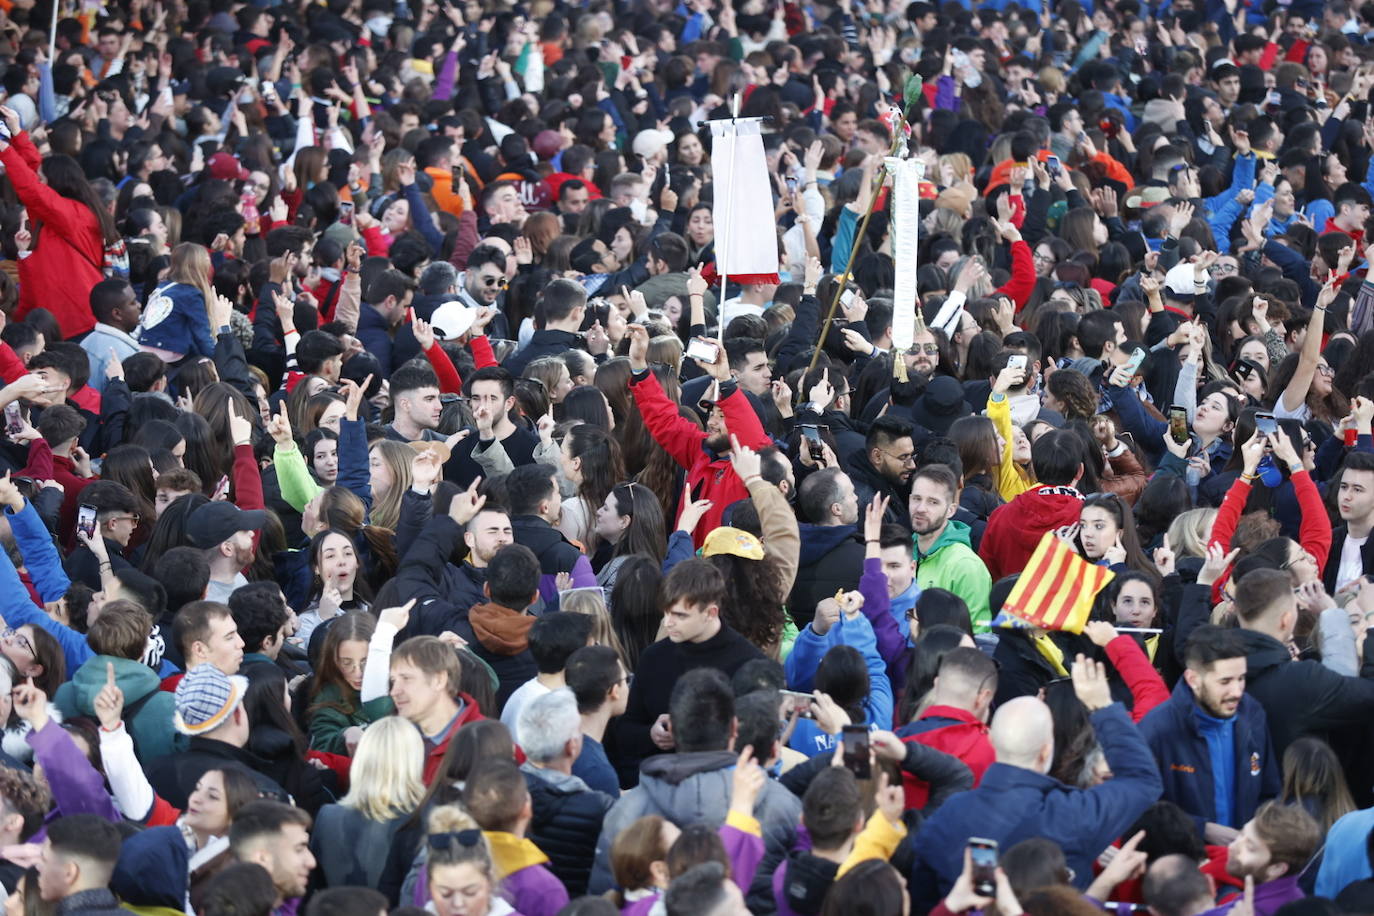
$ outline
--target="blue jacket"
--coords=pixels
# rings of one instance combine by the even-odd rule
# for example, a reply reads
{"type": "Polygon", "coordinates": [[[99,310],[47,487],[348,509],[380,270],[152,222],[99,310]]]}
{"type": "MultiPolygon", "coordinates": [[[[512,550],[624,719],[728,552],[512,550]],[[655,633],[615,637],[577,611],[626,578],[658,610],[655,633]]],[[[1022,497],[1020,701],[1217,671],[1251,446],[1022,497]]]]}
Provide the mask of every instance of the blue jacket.
{"type": "Polygon", "coordinates": [[[1366,850],[1366,838],[1374,826],[1374,809],[1363,809],[1348,813],[1334,823],[1327,834],[1325,849],[1317,876],[1314,891],[1316,895],[1334,899],[1348,884],[1368,878],[1373,874],[1366,850]]]}
{"type": "Polygon", "coordinates": [[[1122,705],[1117,702],[1092,714],[1091,721],[1114,777],[1088,790],[1068,786],[1042,773],[998,762],[987,769],[978,788],[953,796],[927,819],[912,844],[916,856],[910,884],[914,912],[928,912],[946,895],[961,872],[965,847],[970,837],[993,838],[1004,851],[1027,837],[1043,837],[1060,844],[1079,890],[1085,889],[1093,877],[1093,863],[1100,852],[1118,838],[1160,795],[1162,784],[1153,758],[1122,705]]]}
{"type": "MultiPolygon", "coordinates": [[[[789,689],[801,692],[810,692],[814,686],[815,673],[825,653],[834,646],[849,645],[861,653],[868,669],[870,689],[863,705],[868,725],[881,729],[890,728],[893,714],[893,697],[886,664],[878,652],[876,637],[869,620],[861,615],[848,621],[842,616],[824,636],[816,634],[810,623],[800,631],[784,663],[789,689]]],[[[799,718],[789,742],[790,747],[809,756],[834,751],[835,736],[823,733],[812,718],[799,718]]]]}
{"type": "MultiPolygon", "coordinates": [[[[55,620],[34,603],[8,556],[0,551],[0,614],[8,626],[16,628],[27,624],[45,629],[57,639],[63,651],[68,673],[74,673],[95,654],[87,644],[85,635],[55,620]]],[[[62,598],[70,584],[51,536],[33,506],[26,502],[22,510],[16,513],[4,510],[27,570],[41,600],[51,602],[62,598]]],[[[177,672],[177,667],[163,658],[158,675],[164,677],[177,672]]]]}
{"type": "MultiPolygon", "coordinates": [[[[1163,799],[1177,804],[1195,818],[1201,830],[1208,821],[1217,822],[1212,765],[1205,737],[1200,730],[1198,717],[1202,712],[1185,680],[1180,678],[1170,700],[1150,711],[1137,726],[1153,753],[1163,780],[1163,799]]],[[[1233,778],[1232,823],[1225,825],[1238,828],[1249,820],[1261,803],[1276,796],[1280,789],[1280,766],[1272,747],[1264,709],[1256,699],[1245,694],[1234,717],[1235,774],[1233,778]]]]}
{"type": "Polygon", "coordinates": [[[187,284],[173,283],[156,289],[149,298],[134,336],[141,345],[180,354],[213,357],[215,349],[215,336],[210,327],[206,301],[200,290],[187,284]]]}

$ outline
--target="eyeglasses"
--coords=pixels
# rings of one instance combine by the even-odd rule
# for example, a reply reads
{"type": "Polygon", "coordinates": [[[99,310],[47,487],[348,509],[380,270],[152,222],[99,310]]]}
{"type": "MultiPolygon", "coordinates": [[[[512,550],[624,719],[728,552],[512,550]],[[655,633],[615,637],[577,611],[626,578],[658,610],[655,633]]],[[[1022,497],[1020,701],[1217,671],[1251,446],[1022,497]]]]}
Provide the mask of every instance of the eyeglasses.
{"type": "Polygon", "coordinates": [[[32,642],[27,636],[20,631],[12,627],[7,627],[0,631],[0,641],[11,641],[22,650],[36,657],[36,651],[32,642]]]}
{"type": "Polygon", "coordinates": [[[1317,373],[1325,377],[1333,377],[1335,373],[1334,369],[1328,365],[1319,365],[1316,369],[1317,373]]]}
{"type": "Polygon", "coordinates": [[[499,275],[480,276],[483,285],[488,287],[499,286],[504,289],[506,283],[505,276],[499,275]]]}
{"type": "Polygon", "coordinates": [[[1216,263],[1208,271],[1214,276],[1218,276],[1233,275],[1238,273],[1238,266],[1227,263],[1216,263]]]}
{"type": "Polygon", "coordinates": [[[883,449],[878,450],[888,457],[901,464],[906,465],[908,464],[915,465],[915,458],[914,451],[899,455],[895,455],[883,449]]]}
{"type": "Polygon", "coordinates": [[[134,512],[133,514],[113,517],[107,520],[112,522],[117,521],[129,521],[136,525],[140,522],[140,515],[134,512]]]}

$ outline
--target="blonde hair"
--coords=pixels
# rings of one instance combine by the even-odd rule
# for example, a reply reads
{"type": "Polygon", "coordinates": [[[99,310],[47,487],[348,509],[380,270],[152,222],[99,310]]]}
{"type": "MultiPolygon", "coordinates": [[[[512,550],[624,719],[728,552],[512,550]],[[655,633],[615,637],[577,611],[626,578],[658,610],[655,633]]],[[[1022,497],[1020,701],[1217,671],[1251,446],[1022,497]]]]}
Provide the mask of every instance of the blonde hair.
{"type": "Polygon", "coordinates": [[[1167,535],[1171,548],[1179,558],[1186,557],[1205,557],[1208,539],[1218,510],[1214,508],[1196,508],[1184,512],[1175,518],[1168,528],[1167,535]]]}
{"type": "MultiPolygon", "coordinates": [[[[971,159],[966,153],[955,153],[942,154],[938,161],[940,166],[949,166],[954,176],[954,184],[969,183],[974,170],[971,159]]],[[[936,177],[941,177],[938,173],[936,177]]]]}
{"type": "Polygon", "coordinates": [[[629,671],[631,667],[626,659],[626,654],[613,623],[606,602],[604,590],[596,587],[582,587],[563,592],[560,596],[560,610],[573,613],[585,614],[593,619],[592,637],[597,645],[605,646],[614,650],[629,671]]]}
{"type": "Polygon", "coordinates": [[[410,489],[412,482],[412,464],[418,453],[407,444],[387,439],[380,439],[372,444],[369,453],[374,449],[379,451],[383,460],[392,472],[393,484],[381,497],[375,494],[369,520],[372,525],[395,530],[399,521],[401,503],[406,491],[410,489]]]}
{"type": "Polygon", "coordinates": [[[476,822],[467,811],[457,805],[441,805],[432,810],[428,818],[427,871],[431,883],[436,870],[442,867],[469,864],[485,875],[495,894],[499,889],[497,875],[488,841],[476,822]],[[457,841],[458,834],[471,841],[467,844],[457,841]]]}
{"type": "Polygon", "coordinates": [[[342,806],[358,811],[371,820],[381,822],[408,815],[417,807],[426,790],[422,778],[425,755],[424,743],[418,729],[409,721],[393,715],[375,722],[365,730],[353,757],[349,792],[339,801],[342,806]]]}
{"type": "Polygon", "coordinates": [[[173,283],[178,283],[190,286],[198,290],[202,295],[207,314],[211,313],[216,299],[216,293],[211,282],[211,261],[208,249],[201,245],[189,241],[178,245],[171,251],[168,280],[173,283]]]}
{"type": "Polygon", "coordinates": [[[660,363],[670,366],[675,373],[680,371],[683,357],[683,346],[681,340],[673,333],[653,336],[649,341],[648,358],[651,363],[660,363]]]}

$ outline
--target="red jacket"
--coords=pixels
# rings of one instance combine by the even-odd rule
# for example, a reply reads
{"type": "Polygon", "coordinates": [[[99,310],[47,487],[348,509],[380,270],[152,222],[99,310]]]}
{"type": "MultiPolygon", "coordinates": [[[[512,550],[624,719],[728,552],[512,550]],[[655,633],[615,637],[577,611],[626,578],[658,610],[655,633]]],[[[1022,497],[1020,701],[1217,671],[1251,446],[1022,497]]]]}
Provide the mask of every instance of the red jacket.
{"type": "MultiPolygon", "coordinates": [[[[979,785],[982,775],[996,760],[995,752],[988,737],[989,727],[967,710],[955,707],[937,705],[930,707],[914,722],[896,732],[904,742],[915,742],[957,757],[972,770],[975,789],[979,785]]],[[[908,773],[903,773],[906,809],[923,809],[928,800],[929,784],[908,773]]]]}
{"type": "Polygon", "coordinates": [[[990,517],[980,544],[979,553],[994,581],[1023,570],[1044,533],[1079,521],[1083,502],[1082,496],[1072,487],[1040,486],[1021,493],[1010,502],[994,510],[990,517]]]}
{"type": "Polygon", "coordinates": [[[484,719],[476,701],[469,695],[460,692],[458,697],[462,704],[462,710],[445,734],[428,748],[423,771],[423,781],[428,787],[438,772],[450,742],[463,725],[484,719]]]}
{"type": "MultiPolygon", "coordinates": [[[[693,533],[694,544],[700,548],[707,533],[720,526],[724,509],[735,501],[750,498],[746,486],[734,471],[728,459],[708,453],[704,446],[708,434],[678,413],[678,405],[666,396],[653,373],[640,380],[631,380],[631,390],[646,427],[655,441],[684,469],[693,500],[710,499],[712,505],[693,533]]],[[[727,429],[749,448],[760,449],[772,444],[747,396],[736,388],[717,402],[725,415],[727,429]]]]}
{"type": "Polygon", "coordinates": [[[64,338],[70,339],[91,330],[96,323],[89,302],[91,289],[103,278],[105,247],[101,225],[95,214],[84,204],[61,196],[44,184],[35,173],[40,157],[27,134],[20,132],[6,149],[0,152],[0,158],[20,200],[24,204],[33,223],[41,228],[32,254],[20,261],[20,299],[14,318],[21,319],[34,308],[43,307],[53,311],[64,338]]]}
{"type": "Polygon", "coordinates": [[[1130,634],[1121,634],[1105,647],[1109,659],[1130,690],[1133,700],[1131,716],[1133,722],[1140,722],[1148,712],[1170,699],[1170,691],[1154,668],[1145,652],[1130,634]]]}

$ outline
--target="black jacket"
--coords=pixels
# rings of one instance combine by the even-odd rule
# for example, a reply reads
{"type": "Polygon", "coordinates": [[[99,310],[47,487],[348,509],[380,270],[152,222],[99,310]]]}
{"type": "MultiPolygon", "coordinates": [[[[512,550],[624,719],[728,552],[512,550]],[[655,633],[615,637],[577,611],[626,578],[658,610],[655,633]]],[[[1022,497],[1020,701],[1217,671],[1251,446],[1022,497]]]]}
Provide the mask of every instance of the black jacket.
{"type": "Polygon", "coordinates": [[[866,449],[851,454],[849,460],[843,463],[844,468],[855,488],[858,498],[861,515],[877,495],[887,495],[890,499],[883,521],[890,522],[909,529],[911,524],[907,506],[909,490],[909,482],[903,485],[894,484],[881,475],[868,459],[866,449]]]}
{"type": "Polygon", "coordinates": [[[289,799],[286,790],[268,774],[272,763],[247,750],[204,736],[191,737],[187,751],[155,758],[145,768],[148,779],[155,792],[172,806],[184,810],[189,798],[201,776],[207,771],[231,766],[246,772],[254,778],[261,796],[285,802],[289,799]]]}
{"type": "Polygon", "coordinates": [[[816,606],[820,600],[834,596],[837,590],[856,590],[863,570],[865,548],[854,525],[822,526],[807,523],[800,526],[801,541],[798,573],[787,603],[788,610],[798,628],[802,628],[813,619],[816,606]]]}
{"type": "Polygon", "coordinates": [[[543,771],[527,763],[523,768],[533,810],[533,818],[528,829],[528,838],[549,857],[551,871],[567,888],[570,897],[576,897],[586,893],[598,839],[605,815],[616,801],[610,795],[585,787],[580,790],[556,783],[545,776],[543,771]]]}
{"type": "Polygon", "coordinates": [[[128,911],[122,908],[119,901],[109,889],[102,887],[76,893],[61,900],[56,907],[54,916],[124,916],[128,911]]]}
{"type": "Polygon", "coordinates": [[[504,361],[503,366],[514,376],[518,378],[529,363],[544,356],[558,356],[571,349],[585,349],[584,340],[580,334],[559,330],[544,329],[535,331],[527,345],[522,349],[512,354],[504,361]]]}
{"type": "Polygon", "coordinates": [[[463,529],[448,515],[436,515],[427,521],[405,555],[405,562],[400,565],[396,578],[400,589],[399,600],[417,599],[417,605],[404,632],[405,637],[416,635],[435,635],[455,628],[455,624],[475,605],[487,601],[483,591],[485,573],[466,562],[456,565],[448,561],[462,542],[463,529]]]}
{"type": "MultiPolygon", "coordinates": [[[[1333,530],[1333,540],[1326,567],[1321,578],[1329,594],[1335,594],[1337,587],[1337,580],[1342,554],[1348,534],[1348,526],[1342,525],[1333,530]]],[[[1362,565],[1362,572],[1366,575],[1374,574],[1374,537],[1367,539],[1361,549],[1362,565]]]]}

